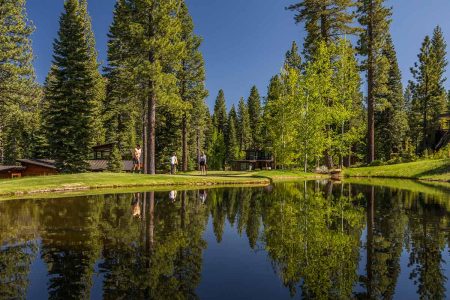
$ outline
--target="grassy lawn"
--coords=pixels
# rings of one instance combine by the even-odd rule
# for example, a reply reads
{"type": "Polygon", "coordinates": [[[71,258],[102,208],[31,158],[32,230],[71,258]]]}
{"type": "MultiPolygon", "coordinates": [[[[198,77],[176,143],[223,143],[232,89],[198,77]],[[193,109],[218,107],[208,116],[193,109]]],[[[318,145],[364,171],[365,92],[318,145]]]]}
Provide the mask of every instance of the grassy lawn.
{"type": "Polygon", "coordinates": [[[426,180],[450,182],[450,159],[445,159],[441,160],[425,160],[409,163],[374,167],[354,168],[345,169],[344,173],[346,177],[373,177],[396,178],[405,178],[426,180]]]}
{"type": "Polygon", "coordinates": [[[202,186],[251,185],[267,185],[272,181],[276,181],[298,179],[312,179],[317,178],[317,175],[293,171],[262,171],[260,172],[209,172],[207,176],[201,176],[199,172],[192,172],[173,176],[169,175],[157,175],[153,176],[149,175],[131,174],[97,173],[92,173],[38,177],[32,177],[10,180],[0,180],[0,198],[6,198],[15,196],[34,195],[58,192],[76,192],[98,189],[106,190],[132,188],[147,187],[158,188],[181,187],[185,188],[202,186]]]}

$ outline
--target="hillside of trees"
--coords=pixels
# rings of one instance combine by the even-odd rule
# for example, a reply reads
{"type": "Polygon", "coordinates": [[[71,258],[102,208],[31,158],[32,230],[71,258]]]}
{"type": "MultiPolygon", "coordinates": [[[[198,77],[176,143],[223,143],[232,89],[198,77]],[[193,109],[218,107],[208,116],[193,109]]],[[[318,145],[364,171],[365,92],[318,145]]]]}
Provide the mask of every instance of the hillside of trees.
{"type": "Polygon", "coordinates": [[[150,174],[167,169],[168,158],[174,151],[179,155],[181,170],[195,170],[200,152],[206,151],[210,169],[224,169],[234,160],[244,158],[246,149],[263,149],[272,152],[278,168],[302,167],[307,171],[323,164],[330,168],[362,163],[407,161],[436,152],[439,141],[436,132],[441,128],[440,117],[450,109],[450,93],[445,89],[447,60],[446,42],[439,26],[424,39],[415,64],[411,69],[413,80],[404,88],[390,29],[392,10],[384,0],[306,0],[294,3],[287,8],[295,13],[295,22],[307,32],[302,48],[293,42],[280,66],[282,71],[271,78],[266,92],[252,87],[246,99],[242,97],[236,106],[226,107],[226,91],[219,90],[212,112],[206,104],[205,66],[200,47],[203,39],[194,33],[194,23],[184,0],[117,0],[108,37],[108,60],[104,67],[100,65],[86,0],[66,0],[59,22],[59,31],[53,45],[53,64],[42,87],[36,82],[33,65],[33,54],[30,37],[34,30],[25,10],[26,0],[5,0],[0,3],[0,130],[0,164],[15,164],[17,158],[53,158],[61,172],[73,173],[86,171],[92,145],[115,143],[114,158],[131,157],[131,151],[137,143],[144,146],[145,171],[150,174]]]}

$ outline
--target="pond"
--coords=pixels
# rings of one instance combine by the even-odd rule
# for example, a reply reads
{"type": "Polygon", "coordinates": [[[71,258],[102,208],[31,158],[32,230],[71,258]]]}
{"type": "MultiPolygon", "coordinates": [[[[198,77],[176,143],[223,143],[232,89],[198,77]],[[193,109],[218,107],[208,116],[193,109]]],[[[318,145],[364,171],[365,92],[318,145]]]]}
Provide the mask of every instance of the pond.
{"type": "Polygon", "coordinates": [[[439,299],[450,297],[449,245],[450,241],[450,195],[448,187],[423,186],[406,190],[390,186],[311,181],[277,184],[262,188],[228,188],[188,191],[153,192],[35,200],[16,200],[0,202],[0,299],[86,299],[350,299],[414,299],[418,298],[439,299]]]}

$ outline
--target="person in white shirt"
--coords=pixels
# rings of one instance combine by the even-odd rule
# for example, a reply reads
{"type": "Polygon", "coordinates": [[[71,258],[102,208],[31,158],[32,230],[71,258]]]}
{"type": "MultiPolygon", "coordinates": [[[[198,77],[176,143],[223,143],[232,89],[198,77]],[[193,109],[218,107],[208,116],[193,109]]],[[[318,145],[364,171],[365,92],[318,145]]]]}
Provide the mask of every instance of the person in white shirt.
{"type": "Polygon", "coordinates": [[[133,153],[133,172],[137,171],[140,172],[141,166],[140,160],[141,161],[142,150],[139,144],[138,144],[134,150],[133,153]]]}
{"type": "Polygon", "coordinates": [[[173,153],[173,156],[171,158],[171,173],[172,175],[176,174],[177,169],[178,161],[176,154],[177,153],[173,153]]]}

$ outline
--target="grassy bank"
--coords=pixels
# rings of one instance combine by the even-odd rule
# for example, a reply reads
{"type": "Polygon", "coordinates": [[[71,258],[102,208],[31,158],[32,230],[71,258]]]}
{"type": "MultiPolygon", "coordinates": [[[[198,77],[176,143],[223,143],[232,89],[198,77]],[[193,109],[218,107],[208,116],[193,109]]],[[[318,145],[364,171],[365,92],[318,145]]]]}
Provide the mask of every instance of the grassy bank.
{"type": "Polygon", "coordinates": [[[10,180],[0,180],[0,198],[17,197],[29,195],[39,195],[49,193],[61,192],[62,193],[98,190],[104,190],[110,192],[116,189],[145,188],[149,188],[153,189],[174,187],[183,188],[206,186],[249,185],[267,185],[272,181],[276,181],[298,179],[310,179],[317,178],[317,175],[293,171],[263,171],[259,172],[211,172],[206,176],[202,176],[197,172],[193,172],[174,176],[166,175],[158,175],[152,176],[148,175],[132,174],[94,173],[49,176],[43,177],[32,177],[10,180]]]}
{"type": "Polygon", "coordinates": [[[355,168],[346,169],[343,174],[347,177],[371,177],[394,178],[403,178],[424,180],[450,182],[450,159],[445,159],[441,160],[425,160],[409,163],[373,167],[355,168]]]}

